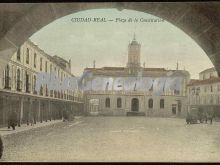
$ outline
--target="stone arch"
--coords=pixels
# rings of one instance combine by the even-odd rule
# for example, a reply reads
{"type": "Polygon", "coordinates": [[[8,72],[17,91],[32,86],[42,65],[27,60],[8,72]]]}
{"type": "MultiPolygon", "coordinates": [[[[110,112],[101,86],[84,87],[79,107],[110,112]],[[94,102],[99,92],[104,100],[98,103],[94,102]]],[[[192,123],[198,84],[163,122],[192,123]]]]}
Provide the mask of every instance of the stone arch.
{"type": "Polygon", "coordinates": [[[219,14],[220,3],[216,2],[202,2],[198,3],[192,2],[193,3],[185,2],[181,3],[173,2],[168,3],[160,2],[143,2],[139,3],[131,2],[114,2],[106,3],[53,3],[31,4],[1,4],[0,10],[5,14],[1,14],[0,39],[0,53],[1,57],[0,64],[1,69],[3,69],[11,57],[26,40],[33,34],[49,23],[64,16],[81,11],[90,9],[117,8],[118,10],[127,9],[148,13],[166,20],[181,29],[197,43],[206,53],[214,65],[219,74],[220,72],[220,12],[219,14]]]}

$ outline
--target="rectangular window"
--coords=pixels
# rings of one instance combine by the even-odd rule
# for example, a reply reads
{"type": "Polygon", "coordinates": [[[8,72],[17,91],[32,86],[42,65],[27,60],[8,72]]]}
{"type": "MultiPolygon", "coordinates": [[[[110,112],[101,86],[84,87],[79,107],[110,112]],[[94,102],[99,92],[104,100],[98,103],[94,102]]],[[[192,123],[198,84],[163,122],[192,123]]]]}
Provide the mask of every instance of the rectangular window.
{"type": "Polygon", "coordinates": [[[199,95],[200,91],[200,87],[197,87],[196,91],[196,95],[199,95]]]}
{"type": "Polygon", "coordinates": [[[47,72],[47,60],[45,63],[45,72],[47,72]]]}
{"type": "Polygon", "coordinates": [[[37,55],[38,54],[34,53],[34,68],[36,68],[36,61],[37,55]]]}
{"type": "Polygon", "coordinates": [[[52,64],[50,64],[50,73],[52,73],[52,64]]]}
{"type": "Polygon", "coordinates": [[[160,99],[160,108],[163,109],[164,107],[164,99],[160,99]]]}
{"type": "Polygon", "coordinates": [[[29,48],[27,48],[26,51],[26,64],[29,64],[29,48]]]}
{"type": "Polygon", "coordinates": [[[20,52],[21,54],[20,46],[17,52],[17,60],[20,61],[20,52]]]}
{"type": "Polygon", "coordinates": [[[61,81],[63,81],[63,72],[61,70],[61,81]]]}
{"type": "Polygon", "coordinates": [[[40,71],[42,71],[42,58],[40,58],[40,71]]]}

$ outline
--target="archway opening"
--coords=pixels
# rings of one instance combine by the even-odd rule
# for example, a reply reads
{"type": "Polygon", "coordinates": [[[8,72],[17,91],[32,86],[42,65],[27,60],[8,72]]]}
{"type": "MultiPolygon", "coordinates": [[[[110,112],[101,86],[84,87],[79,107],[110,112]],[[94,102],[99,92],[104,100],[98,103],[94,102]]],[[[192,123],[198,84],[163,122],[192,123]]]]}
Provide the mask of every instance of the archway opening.
{"type": "Polygon", "coordinates": [[[176,69],[178,64],[178,69],[190,71],[192,78],[198,78],[198,73],[207,68],[213,67],[212,63],[200,46],[188,35],[178,27],[165,20],[161,22],[162,18],[136,10],[128,10],[126,9],[119,11],[113,8],[109,9],[100,9],[86,10],[71,14],[58,19],[43,28],[33,35],[30,39],[49,54],[57,54],[67,59],[72,59],[72,71],[75,76],[80,76],[84,68],[94,66],[93,60],[95,63],[95,67],[106,67],[104,66],[122,67],[126,65],[125,60],[127,61],[127,47],[128,43],[132,38],[135,32],[137,41],[141,43],[141,66],[150,67],[162,67],[166,69],[176,69]],[[87,20],[97,17],[105,18],[105,22],[97,22],[89,21],[87,20]],[[79,18],[86,18],[79,21],[75,20],[79,18]],[[134,22],[136,18],[139,22],[134,22]],[[156,21],[151,23],[150,20],[156,21]],[[128,22],[130,18],[132,21],[128,22]],[[106,51],[110,49],[112,51],[106,51]]]}

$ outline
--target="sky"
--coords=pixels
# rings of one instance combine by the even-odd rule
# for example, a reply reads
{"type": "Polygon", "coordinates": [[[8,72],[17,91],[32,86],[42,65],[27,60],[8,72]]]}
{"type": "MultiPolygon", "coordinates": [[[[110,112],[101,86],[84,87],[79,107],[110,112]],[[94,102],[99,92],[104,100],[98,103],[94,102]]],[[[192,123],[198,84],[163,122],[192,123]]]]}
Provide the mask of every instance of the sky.
{"type": "Polygon", "coordinates": [[[130,10],[124,10],[120,11],[116,9],[95,9],[91,10],[87,10],[71,14],[56,20],[41,29],[29,38],[44,51],[51,55],[57,55],[67,60],[71,59],[72,67],[72,73],[77,76],[81,75],[85,67],[93,67],[93,60],[96,60],[96,67],[115,66],[125,67],[127,62],[128,45],[132,40],[135,32],[136,39],[141,45],[141,66],[145,61],[145,67],[161,67],[167,69],[176,69],[177,60],[179,64],[179,69],[184,69],[190,72],[192,78],[198,78],[201,71],[208,68],[213,67],[213,65],[206,54],[199,45],[180,29],[165,20],[158,22],[140,22],[144,19],[161,19],[146,13],[130,10]],[[92,20],[95,18],[104,18],[107,20],[112,20],[114,21],[100,22],[78,22],[72,21],[76,18],[91,18],[92,20]],[[126,19],[126,22],[120,21],[115,23],[115,19],[120,20],[126,19]],[[127,21],[131,18],[132,22],[127,21]],[[134,22],[135,19],[139,21],[134,22]]]}

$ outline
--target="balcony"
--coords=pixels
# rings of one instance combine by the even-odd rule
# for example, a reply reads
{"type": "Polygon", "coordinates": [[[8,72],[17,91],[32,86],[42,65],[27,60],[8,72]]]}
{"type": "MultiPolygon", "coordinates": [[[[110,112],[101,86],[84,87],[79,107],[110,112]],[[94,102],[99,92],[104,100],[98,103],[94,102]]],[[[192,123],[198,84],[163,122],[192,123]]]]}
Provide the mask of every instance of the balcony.
{"type": "Polygon", "coordinates": [[[5,84],[5,87],[3,88],[7,89],[11,89],[11,78],[12,77],[6,76],[4,80],[5,84]]]}
{"type": "Polygon", "coordinates": [[[30,93],[31,89],[30,86],[31,88],[31,84],[30,83],[26,83],[26,93],[30,93]]]}
{"type": "Polygon", "coordinates": [[[17,86],[16,90],[19,91],[23,90],[22,89],[22,81],[21,80],[17,80],[17,86]]]}

